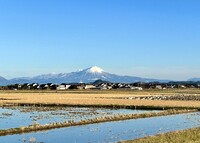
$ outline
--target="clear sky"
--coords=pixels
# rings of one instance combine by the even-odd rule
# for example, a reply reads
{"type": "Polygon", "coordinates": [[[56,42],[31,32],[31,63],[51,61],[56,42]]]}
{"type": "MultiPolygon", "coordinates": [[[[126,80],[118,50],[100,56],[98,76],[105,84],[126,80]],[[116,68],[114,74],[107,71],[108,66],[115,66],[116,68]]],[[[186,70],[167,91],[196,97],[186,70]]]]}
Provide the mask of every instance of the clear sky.
{"type": "Polygon", "coordinates": [[[56,72],[55,73],[76,71],[78,69],[90,67],[95,65],[100,67],[109,72],[122,75],[131,75],[135,76],[177,80],[186,80],[192,77],[200,77],[200,7],[200,0],[0,0],[0,76],[8,78],[23,76],[32,76],[40,74],[56,72]]]}

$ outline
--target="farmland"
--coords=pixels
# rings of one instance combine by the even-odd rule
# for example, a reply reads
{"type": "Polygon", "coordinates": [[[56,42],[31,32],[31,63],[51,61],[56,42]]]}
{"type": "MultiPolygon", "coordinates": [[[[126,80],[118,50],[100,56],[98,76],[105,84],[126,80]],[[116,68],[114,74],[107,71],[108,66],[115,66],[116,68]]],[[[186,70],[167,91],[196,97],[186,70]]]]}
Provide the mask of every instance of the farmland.
{"type": "MultiPolygon", "coordinates": [[[[15,123],[14,126],[9,126],[9,128],[1,130],[1,136],[9,134],[14,134],[27,133],[33,131],[40,131],[52,129],[61,128],[86,125],[96,124],[117,121],[127,122],[125,121],[130,120],[135,123],[134,119],[139,119],[139,122],[143,118],[147,118],[147,120],[151,118],[157,118],[160,116],[166,116],[166,118],[173,118],[168,115],[178,114],[182,114],[195,112],[195,116],[187,117],[183,123],[188,122],[188,125],[180,128],[182,129],[186,129],[199,126],[199,118],[200,100],[199,102],[200,93],[200,89],[170,89],[168,90],[145,90],[141,91],[129,90],[78,90],[56,91],[47,90],[43,91],[37,90],[22,90],[18,91],[8,90],[0,90],[0,104],[2,108],[2,115],[1,120],[10,116],[16,118],[13,116],[22,116],[27,117],[27,115],[35,118],[26,118],[27,124],[23,124],[23,125],[15,123]],[[191,124],[189,118],[194,118],[192,122],[196,122],[195,126],[191,124]],[[139,113],[142,108],[146,112],[144,113],[139,113]],[[122,113],[119,109],[122,109],[122,113]],[[134,110],[139,112],[133,112],[134,110]],[[37,122],[41,122],[41,125],[37,122]]],[[[110,141],[121,141],[118,139],[110,139],[110,141]]],[[[124,140],[130,140],[133,138],[125,137],[124,140]]],[[[143,137],[142,135],[137,137],[143,137]]]]}
{"type": "Polygon", "coordinates": [[[162,102],[159,100],[145,100],[131,99],[130,101],[130,97],[134,97],[155,96],[163,96],[168,95],[166,96],[187,95],[191,95],[199,97],[200,95],[200,90],[198,89],[187,89],[185,90],[154,90],[138,91],[122,90],[118,91],[114,90],[108,91],[83,90],[65,91],[56,92],[54,91],[44,91],[46,92],[40,91],[1,91],[0,94],[0,103],[1,105],[10,104],[32,104],[51,105],[55,104],[60,105],[75,105],[79,106],[83,105],[85,106],[89,105],[100,106],[112,106],[110,105],[117,106],[140,106],[165,107],[172,107],[195,108],[200,108],[200,102],[195,100],[162,100],[162,102]]]}

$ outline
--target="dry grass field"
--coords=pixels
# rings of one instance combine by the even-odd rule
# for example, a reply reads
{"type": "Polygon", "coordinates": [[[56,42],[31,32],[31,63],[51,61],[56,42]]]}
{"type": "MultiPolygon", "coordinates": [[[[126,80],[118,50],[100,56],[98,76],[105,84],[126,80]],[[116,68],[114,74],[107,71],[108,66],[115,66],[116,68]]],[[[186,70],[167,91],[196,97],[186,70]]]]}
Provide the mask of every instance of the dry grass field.
{"type": "Polygon", "coordinates": [[[198,89],[179,89],[175,90],[148,90],[142,91],[120,90],[113,90],[109,91],[97,90],[85,90],[63,91],[58,91],[60,92],[52,91],[0,91],[0,105],[9,104],[54,104],[77,105],[111,105],[132,106],[144,106],[167,107],[191,107],[200,108],[200,101],[195,101],[169,100],[136,100],[124,99],[128,97],[153,96],[161,96],[168,95],[172,96],[177,95],[189,95],[200,96],[200,90],[198,89]]]}
{"type": "Polygon", "coordinates": [[[125,141],[121,143],[199,143],[200,141],[200,127],[199,127],[197,128],[196,128],[180,131],[171,132],[167,133],[154,136],[147,137],[131,141],[125,141]]]}

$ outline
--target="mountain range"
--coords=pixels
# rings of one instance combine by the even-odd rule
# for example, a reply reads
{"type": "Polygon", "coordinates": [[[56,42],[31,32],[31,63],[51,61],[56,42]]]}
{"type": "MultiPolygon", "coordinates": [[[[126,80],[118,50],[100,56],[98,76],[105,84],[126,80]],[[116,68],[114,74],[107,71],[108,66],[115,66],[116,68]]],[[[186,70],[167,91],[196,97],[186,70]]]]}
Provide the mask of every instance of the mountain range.
{"type": "Polygon", "coordinates": [[[200,81],[200,78],[192,78],[187,81],[192,81],[196,82],[200,81]]]}
{"type": "Polygon", "coordinates": [[[133,76],[124,76],[113,74],[106,72],[100,68],[96,66],[95,66],[93,67],[92,67],[81,70],[74,72],[69,73],[49,74],[44,74],[32,77],[23,77],[15,78],[8,80],[3,77],[0,76],[0,85],[4,85],[20,83],[22,84],[25,83],[58,83],[56,84],[65,83],[91,83],[99,79],[106,81],[113,82],[133,83],[134,82],[156,82],[154,81],[163,82],[169,82],[169,80],[161,80],[157,79],[145,78],[133,76]]]}

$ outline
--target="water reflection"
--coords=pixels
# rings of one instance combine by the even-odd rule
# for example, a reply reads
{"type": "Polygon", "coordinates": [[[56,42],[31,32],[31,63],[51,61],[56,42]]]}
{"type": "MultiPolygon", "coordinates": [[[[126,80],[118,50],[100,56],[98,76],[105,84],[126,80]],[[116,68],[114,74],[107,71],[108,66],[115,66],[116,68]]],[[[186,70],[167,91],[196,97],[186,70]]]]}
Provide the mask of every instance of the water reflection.
{"type": "MultiPolygon", "coordinates": [[[[76,122],[81,120],[85,120],[99,117],[103,117],[116,115],[121,114],[138,114],[147,112],[151,112],[151,111],[141,110],[121,109],[116,109],[96,108],[78,108],[72,107],[54,108],[42,107],[38,108],[34,107],[11,107],[9,108],[0,108],[0,129],[5,129],[18,127],[31,125],[35,122],[39,123],[40,124],[46,124],[54,122],[62,122],[70,120],[74,120],[76,122]]],[[[154,112],[159,112],[157,111],[152,111],[154,112]]]]}
{"type": "Polygon", "coordinates": [[[69,143],[95,142],[93,143],[100,142],[100,143],[107,142],[115,142],[123,140],[127,140],[134,139],[157,134],[176,130],[180,130],[200,126],[200,114],[199,112],[193,113],[177,115],[166,116],[141,119],[126,120],[126,121],[111,122],[96,124],[81,126],[71,127],[59,129],[56,129],[44,132],[40,132],[32,133],[17,135],[12,135],[0,137],[1,142],[10,142],[21,143],[22,139],[26,139],[26,142],[28,143],[30,138],[35,138],[36,142],[53,143],[57,142],[62,143],[71,142],[69,143]]]}

